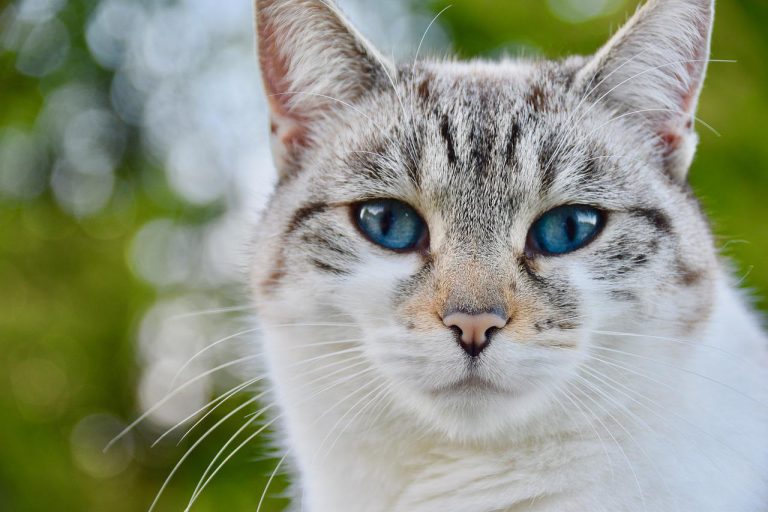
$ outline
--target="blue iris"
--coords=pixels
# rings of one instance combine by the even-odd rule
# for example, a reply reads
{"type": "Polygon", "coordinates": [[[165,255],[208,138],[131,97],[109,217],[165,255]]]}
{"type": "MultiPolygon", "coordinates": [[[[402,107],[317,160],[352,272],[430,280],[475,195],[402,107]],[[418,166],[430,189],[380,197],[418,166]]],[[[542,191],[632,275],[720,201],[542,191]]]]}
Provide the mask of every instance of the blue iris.
{"type": "Polygon", "coordinates": [[[603,225],[604,219],[602,212],[589,206],[573,205],[568,205],[556,208],[546,213],[535,222],[531,229],[530,236],[535,249],[546,254],[555,255],[565,254],[581,248],[591,242],[599,232],[603,225]]]}
{"type": "Polygon", "coordinates": [[[374,243],[388,249],[396,251],[405,251],[413,249],[422,241],[426,230],[424,222],[413,208],[402,202],[390,199],[380,199],[366,202],[358,205],[355,215],[357,224],[363,233],[374,243]]]}

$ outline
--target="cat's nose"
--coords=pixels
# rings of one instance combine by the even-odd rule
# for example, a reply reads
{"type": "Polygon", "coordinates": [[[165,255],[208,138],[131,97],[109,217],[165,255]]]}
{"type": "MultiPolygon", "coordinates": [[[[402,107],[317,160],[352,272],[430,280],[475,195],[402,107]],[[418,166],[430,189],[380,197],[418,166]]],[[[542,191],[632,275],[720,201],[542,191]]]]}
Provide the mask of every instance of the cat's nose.
{"type": "Polygon", "coordinates": [[[508,322],[508,317],[497,312],[469,313],[459,311],[448,314],[443,318],[443,322],[448,328],[452,328],[458,331],[459,337],[458,341],[460,345],[469,356],[476,357],[488,346],[493,331],[503,328],[508,322]]]}

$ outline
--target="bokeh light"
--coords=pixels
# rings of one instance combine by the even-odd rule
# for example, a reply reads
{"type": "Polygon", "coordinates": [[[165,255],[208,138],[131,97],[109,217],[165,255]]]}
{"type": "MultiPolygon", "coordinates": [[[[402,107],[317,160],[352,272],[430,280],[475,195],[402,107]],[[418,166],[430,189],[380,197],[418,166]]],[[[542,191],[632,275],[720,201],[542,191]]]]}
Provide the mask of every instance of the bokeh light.
{"type": "MultiPolygon", "coordinates": [[[[254,50],[251,0],[16,0],[0,7],[0,198],[0,372],[0,411],[5,423],[0,445],[0,510],[110,510],[114,512],[145,510],[172,467],[202,428],[176,446],[189,422],[153,449],[153,440],[224,390],[260,372],[257,360],[244,360],[203,377],[196,377],[247,355],[258,338],[258,325],[250,315],[246,273],[251,227],[275,184],[267,134],[267,117],[254,50]],[[167,397],[173,386],[192,381],[104,454],[103,446],[129,423],[167,397]],[[216,340],[225,341],[191,359],[216,340]]],[[[764,34],[768,3],[736,0],[720,4],[714,56],[739,60],[738,66],[711,72],[700,115],[724,133],[720,140],[704,133],[693,180],[716,219],[717,230],[751,242],[747,244],[723,243],[745,269],[755,266],[744,282],[762,291],[768,289],[768,269],[758,264],[768,249],[768,233],[754,222],[765,214],[763,193],[768,187],[768,147],[763,142],[761,121],[768,113],[768,75],[763,64],[768,47],[764,34]]],[[[451,47],[463,56],[495,56],[508,53],[555,56],[593,51],[636,5],[634,0],[549,0],[537,4],[520,0],[339,0],[341,8],[384,53],[409,60],[433,17],[451,3],[426,35],[420,55],[447,55],[451,47]]],[[[272,468],[271,453],[258,443],[200,498],[199,510],[254,510],[258,492],[272,468]]],[[[208,438],[170,485],[162,510],[182,510],[203,468],[243,420],[239,416],[208,438]]],[[[240,403],[234,400],[209,418],[216,422],[240,403]]],[[[279,510],[282,503],[269,501],[266,510],[279,510]]]]}
{"type": "Polygon", "coordinates": [[[587,21],[595,18],[613,13],[625,3],[621,0],[547,0],[548,6],[556,16],[566,21],[573,23],[578,23],[587,21]]]}
{"type": "Polygon", "coordinates": [[[72,431],[70,438],[73,459],[78,467],[87,474],[99,480],[113,478],[127,469],[134,455],[134,448],[133,437],[129,435],[123,438],[108,451],[104,451],[104,446],[126,426],[114,416],[102,413],[89,415],[78,422],[72,431]]]}
{"type": "MultiPolygon", "coordinates": [[[[166,443],[149,450],[156,436],[205,405],[217,391],[261,371],[254,359],[228,364],[252,350],[258,333],[249,311],[246,282],[247,244],[252,225],[275,183],[266,130],[267,118],[253,42],[253,15],[251,1],[171,0],[18,0],[0,10],[0,56],[13,71],[4,75],[12,94],[5,118],[0,112],[0,198],[9,215],[0,225],[16,227],[9,249],[17,264],[0,265],[0,273],[14,289],[16,316],[6,335],[12,349],[6,366],[13,410],[24,422],[60,426],[50,440],[65,436],[70,466],[94,489],[86,495],[94,510],[141,510],[163,479],[151,472],[155,464],[167,469],[175,462],[166,443]],[[148,480],[137,505],[100,493],[108,481],[137,486],[140,474],[148,480]],[[137,416],[149,410],[148,418],[105,453],[102,447],[137,416]],[[42,337],[41,322],[50,324],[45,331],[70,335],[42,337]],[[47,273],[44,285],[34,274],[42,265],[47,273]],[[224,343],[193,356],[218,339],[224,343]],[[200,377],[215,367],[229,364],[228,368],[200,377]],[[185,388],[168,399],[174,385],[185,388]]],[[[433,15],[431,10],[416,11],[405,1],[346,0],[340,3],[361,29],[389,53],[412,52],[433,15]]],[[[57,506],[70,510],[86,510],[82,493],[65,491],[81,485],[54,472],[47,478],[53,492],[65,497],[57,506]]],[[[437,24],[425,40],[423,52],[448,45],[445,34],[437,24]]],[[[5,510],[3,483],[0,477],[0,509],[5,510]]],[[[183,427],[167,438],[178,442],[183,427]]]]}

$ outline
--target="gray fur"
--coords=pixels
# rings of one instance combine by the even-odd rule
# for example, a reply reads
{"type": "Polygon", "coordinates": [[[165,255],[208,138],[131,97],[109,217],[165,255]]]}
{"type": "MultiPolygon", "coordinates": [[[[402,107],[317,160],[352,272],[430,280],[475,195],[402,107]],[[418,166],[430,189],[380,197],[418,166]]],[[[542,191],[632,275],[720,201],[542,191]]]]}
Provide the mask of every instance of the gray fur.
{"type": "MultiPolygon", "coordinates": [[[[335,8],[320,0],[256,0],[261,62],[272,107],[274,153],[282,177],[258,227],[252,274],[259,315],[265,326],[268,361],[286,419],[284,430],[296,452],[296,462],[312,512],[336,510],[481,511],[673,510],[677,496],[685,496],[696,510],[722,510],[720,497],[741,512],[752,510],[749,499],[724,488],[707,496],[667,466],[663,477],[646,466],[639,478],[623,470],[614,487],[601,456],[595,428],[551,397],[577,391],[580,380],[593,375],[593,350],[650,350],[651,345],[598,335],[598,331],[625,331],[641,338],[703,339],[735,351],[719,333],[724,318],[735,318],[746,347],[765,342],[720,267],[707,220],[685,181],[696,143],[693,118],[708,59],[713,9],[712,0],[650,0],[610,42],[593,57],[574,57],[559,61],[531,60],[389,63],[348,27],[335,8]],[[381,197],[407,202],[421,215],[429,229],[428,249],[397,254],[375,245],[362,236],[353,219],[354,205],[381,197]],[[303,341],[319,340],[330,325],[332,343],[349,343],[361,356],[365,375],[327,394],[306,403],[307,389],[295,383],[303,341]],[[533,252],[527,243],[530,227],[546,211],[567,204],[590,205],[606,213],[606,225],[590,244],[569,254],[551,257],[533,252]],[[441,318],[453,311],[503,311],[510,319],[479,358],[469,360],[441,318]],[[376,416],[343,400],[377,383],[390,399],[376,416]],[[340,443],[327,465],[315,457],[330,436],[340,443]],[[633,481],[652,487],[649,509],[633,481]],[[675,490],[665,495],[662,482],[675,490]]],[[[693,395],[711,396],[677,375],[679,393],[659,397],[685,416],[693,395]]],[[[665,345],[652,356],[672,367],[696,360],[697,350],[665,345]]],[[[590,411],[598,421],[608,421],[628,400],[591,398],[602,409],[590,411]]],[[[658,397],[659,390],[635,375],[617,374],[620,381],[658,397]]],[[[655,439],[644,447],[667,464],[670,447],[655,439]]],[[[624,456],[635,447],[616,430],[610,433],[624,456]]],[[[698,447],[688,453],[690,468],[705,470],[698,447]]],[[[345,360],[343,351],[326,348],[306,353],[345,360]]],[[[762,468],[767,449],[763,441],[754,451],[762,468]]],[[[703,487],[714,489],[722,483],[708,476],[703,487]]]]}
{"type": "MultiPolygon", "coordinates": [[[[305,198],[292,206],[294,212],[316,203],[330,206],[312,217],[311,239],[287,228],[279,250],[298,260],[288,265],[299,273],[308,264],[337,276],[354,270],[354,255],[370,245],[336,209],[369,198],[391,196],[415,206],[427,220],[438,219],[445,232],[433,234],[434,271],[455,276],[468,261],[482,261],[487,280],[496,283],[486,292],[489,303],[503,302],[502,290],[514,285],[523,293],[553,293],[545,279],[562,273],[557,268],[577,258],[621,300],[635,301],[649,290],[648,274],[654,276],[653,290],[663,293],[675,283],[678,269],[687,268],[701,277],[688,285],[700,288],[696,295],[702,305],[710,301],[706,276],[713,270],[714,252],[706,222],[688,189],[670,180],[649,133],[630,118],[613,119],[620,114],[608,104],[582,100],[589,91],[573,79],[584,65],[584,59],[573,58],[563,62],[490,63],[422,62],[412,70],[408,64],[398,68],[394,87],[384,82],[357,100],[354,109],[341,107],[315,130],[335,135],[318,149],[305,152],[301,175],[281,184],[270,210],[285,218],[281,199],[295,197],[293,190],[305,198]],[[551,260],[544,271],[525,256],[525,233],[538,216],[560,204],[589,204],[609,211],[609,223],[600,239],[577,255],[551,260]],[[318,261],[335,261],[343,254],[343,265],[317,265],[318,261]],[[591,108],[586,119],[573,120],[591,108]],[[334,247],[322,241],[334,238],[334,247]]],[[[577,296],[564,281],[553,299],[552,314],[577,296]]],[[[471,305],[479,300],[470,294],[450,299],[471,305]]],[[[563,307],[564,314],[574,314],[573,307],[563,307]]]]}

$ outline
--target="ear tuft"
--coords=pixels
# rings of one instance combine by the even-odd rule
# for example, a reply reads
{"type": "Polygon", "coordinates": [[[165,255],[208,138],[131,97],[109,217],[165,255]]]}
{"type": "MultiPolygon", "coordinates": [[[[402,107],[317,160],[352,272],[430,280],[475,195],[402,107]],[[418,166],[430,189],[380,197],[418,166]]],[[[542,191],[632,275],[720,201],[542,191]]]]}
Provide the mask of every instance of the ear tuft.
{"type": "Polygon", "coordinates": [[[347,23],[335,7],[324,0],[256,0],[256,23],[259,58],[264,86],[268,96],[271,113],[272,150],[281,178],[296,171],[303,151],[313,143],[313,128],[316,123],[335,110],[346,108],[372,89],[385,71],[383,61],[367,42],[347,23]]]}
{"type": "Polygon", "coordinates": [[[693,129],[693,122],[708,63],[714,11],[714,0],[649,0],[589,63],[580,73],[578,80],[585,85],[589,98],[609,104],[624,114],[636,117],[657,136],[658,147],[667,173],[677,181],[684,181],[693,158],[698,139],[693,129]]]}

